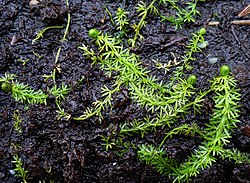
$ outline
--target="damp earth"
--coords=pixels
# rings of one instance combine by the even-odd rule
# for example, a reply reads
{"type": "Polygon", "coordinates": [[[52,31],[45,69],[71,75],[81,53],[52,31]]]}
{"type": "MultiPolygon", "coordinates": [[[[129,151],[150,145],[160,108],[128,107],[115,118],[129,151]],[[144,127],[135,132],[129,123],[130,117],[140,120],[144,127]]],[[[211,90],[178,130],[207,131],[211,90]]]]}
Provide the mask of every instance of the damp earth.
{"type": "MultiPolygon", "coordinates": [[[[56,120],[57,108],[54,97],[49,97],[46,105],[29,105],[16,102],[11,95],[0,90],[0,182],[10,183],[23,181],[12,173],[14,166],[12,162],[14,154],[18,154],[29,173],[28,182],[34,182],[54,180],[54,182],[88,183],[93,182],[135,183],[142,182],[172,182],[170,177],[161,175],[153,168],[138,160],[136,149],[131,148],[121,156],[111,150],[106,151],[101,137],[111,133],[110,127],[114,127],[125,121],[144,118],[148,112],[136,104],[130,97],[129,90],[125,87],[113,95],[113,108],[104,112],[102,122],[95,116],[83,121],[75,121],[73,117],[78,117],[97,100],[101,98],[101,89],[104,85],[112,86],[113,82],[97,64],[92,64],[91,60],[83,56],[83,51],[78,48],[83,44],[97,51],[95,44],[88,34],[89,29],[95,28],[103,32],[115,36],[116,28],[111,19],[110,13],[114,16],[119,6],[130,12],[128,17],[132,24],[139,21],[138,14],[135,8],[139,1],[125,0],[116,1],[80,0],[69,0],[69,9],[64,1],[53,0],[37,1],[20,1],[0,0],[0,77],[6,73],[15,74],[15,78],[18,82],[27,84],[35,90],[45,91],[55,85],[52,79],[45,80],[44,75],[49,75],[56,66],[61,71],[56,74],[56,82],[59,86],[63,83],[70,87],[70,93],[66,95],[61,107],[72,116],[69,120],[56,120]],[[37,42],[32,42],[39,31],[50,26],[66,26],[68,11],[71,17],[69,30],[65,41],[61,41],[65,29],[49,29],[37,42]],[[22,133],[17,133],[13,128],[13,115],[16,110],[20,116],[22,133]],[[56,65],[55,60],[59,46],[61,51],[56,65]]],[[[140,31],[144,38],[130,51],[139,55],[143,66],[161,81],[166,82],[171,74],[155,67],[154,59],[165,63],[174,58],[180,61],[191,35],[202,27],[206,28],[207,32],[205,38],[209,45],[201,53],[195,54],[196,61],[192,63],[193,68],[191,72],[197,76],[197,86],[201,89],[209,89],[210,81],[218,72],[220,66],[226,64],[230,66],[233,75],[237,79],[242,98],[240,102],[241,108],[240,121],[232,134],[228,147],[237,149],[246,153],[250,153],[250,138],[249,134],[250,118],[250,26],[231,25],[230,21],[240,19],[237,14],[249,4],[249,0],[220,0],[214,1],[199,2],[197,8],[201,13],[194,23],[187,23],[183,25],[182,29],[178,29],[166,22],[161,22],[160,18],[154,15],[148,15],[146,27],[140,31]],[[212,26],[207,25],[212,21],[217,21],[220,25],[212,26]]],[[[203,170],[198,176],[192,178],[192,182],[214,183],[218,182],[245,183],[250,182],[250,164],[236,164],[228,160],[219,160],[208,169],[203,170]]],[[[167,142],[166,150],[171,157],[183,159],[192,152],[201,143],[199,139],[188,138],[184,136],[179,136],[167,142]]],[[[207,96],[202,113],[196,117],[188,116],[181,121],[195,121],[201,126],[207,123],[211,114],[212,96],[207,96]]],[[[135,145],[144,142],[151,142],[157,144],[157,139],[165,133],[164,129],[159,129],[143,139],[139,137],[124,140],[131,140],[135,145]]],[[[133,38],[134,32],[130,26],[128,36],[133,38]]],[[[161,13],[166,14],[168,10],[160,8],[161,13]]],[[[247,15],[241,19],[250,19],[247,15]]]]}

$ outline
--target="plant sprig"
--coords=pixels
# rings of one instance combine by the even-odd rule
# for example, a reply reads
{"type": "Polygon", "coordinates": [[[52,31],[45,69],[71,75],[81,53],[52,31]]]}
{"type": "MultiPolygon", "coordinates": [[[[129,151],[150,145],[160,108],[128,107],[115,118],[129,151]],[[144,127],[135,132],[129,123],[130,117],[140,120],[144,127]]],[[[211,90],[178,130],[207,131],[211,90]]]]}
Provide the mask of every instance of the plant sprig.
{"type": "Polygon", "coordinates": [[[16,81],[14,83],[14,79],[15,75],[11,74],[4,74],[6,75],[0,78],[0,84],[2,81],[1,87],[3,91],[11,93],[13,98],[17,101],[19,101],[23,103],[36,104],[47,104],[46,100],[48,97],[49,96],[41,91],[43,90],[38,90],[36,91],[28,86],[29,85],[25,85],[16,81]]]}
{"type": "Polygon", "coordinates": [[[163,16],[165,15],[160,15],[162,21],[167,21],[171,22],[172,25],[175,25],[176,29],[181,29],[183,24],[186,22],[190,23],[191,22],[195,22],[195,18],[193,18],[197,15],[200,15],[200,13],[197,9],[197,4],[199,0],[193,0],[190,2],[186,2],[187,6],[184,10],[184,8],[180,8],[174,3],[177,1],[168,1],[171,5],[177,12],[176,11],[176,16],[173,16],[173,15],[169,17],[163,16]]]}
{"type": "Polygon", "coordinates": [[[15,110],[13,113],[13,122],[14,120],[13,126],[16,132],[17,131],[20,135],[22,132],[21,126],[22,120],[22,118],[21,118],[18,110],[15,110]]]}
{"type": "Polygon", "coordinates": [[[118,7],[115,18],[114,19],[118,26],[117,25],[117,30],[121,31],[120,32],[119,36],[120,38],[124,36],[125,35],[126,37],[127,31],[128,33],[127,27],[129,24],[129,20],[127,16],[130,13],[126,11],[123,10],[125,9],[119,8],[118,7]]]}
{"type": "Polygon", "coordinates": [[[148,165],[150,165],[154,167],[159,173],[167,175],[168,174],[174,170],[177,164],[174,160],[167,157],[166,153],[163,149],[157,148],[156,149],[153,145],[149,145],[141,144],[143,145],[139,146],[138,154],[138,158],[142,161],[143,161],[148,165]]]}
{"type": "Polygon", "coordinates": [[[26,183],[27,183],[27,179],[29,179],[28,170],[25,170],[24,165],[21,158],[16,154],[13,156],[13,160],[11,161],[15,166],[16,167],[12,170],[16,171],[15,174],[16,172],[15,176],[22,178],[23,182],[26,183]]]}
{"type": "Polygon", "coordinates": [[[49,26],[39,31],[38,32],[36,38],[35,37],[32,41],[32,43],[34,43],[39,39],[42,37],[43,37],[43,35],[47,30],[54,29],[61,29],[65,27],[63,26],[49,26]]]}
{"type": "Polygon", "coordinates": [[[190,156],[180,167],[175,170],[174,175],[176,176],[175,181],[188,181],[190,177],[195,176],[200,173],[200,171],[211,166],[217,160],[216,156],[219,156],[223,158],[227,157],[233,159],[241,158],[238,162],[242,160],[241,156],[232,151],[225,150],[224,147],[226,145],[230,142],[231,136],[230,132],[236,127],[236,123],[238,123],[239,111],[238,101],[240,100],[240,96],[239,91],[236,87],[236,81],[233,77],[228,75],[229,71],[229,67],[224,65],[221,69],[221,76],[217,77],[212,80],[211,90],[217,94],[213,97],[215,104],[215,108],[209,124],[207,124],[204,130],[204,134],[203,138],[205,139],[204,143],[197,149],[195,153],[190,156]]]}

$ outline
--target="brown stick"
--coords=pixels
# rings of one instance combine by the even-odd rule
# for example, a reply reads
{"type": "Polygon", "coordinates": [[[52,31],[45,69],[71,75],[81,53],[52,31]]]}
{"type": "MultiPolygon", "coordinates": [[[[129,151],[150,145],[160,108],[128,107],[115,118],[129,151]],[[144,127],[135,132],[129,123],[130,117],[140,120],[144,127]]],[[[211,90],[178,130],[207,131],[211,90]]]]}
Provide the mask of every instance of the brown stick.
{"type": "Polygon", "coordinates": [[[248,15],[250,12],[250,6],[249,4],[246,8],[241,11],[238,15],[238,17],[242,17],[248,15]]]}
{"type": "Polygon", "coordinates": [[[250,20],[235,20],[230,22],[233,24],[238,25],[250,25],[250,20]]]}

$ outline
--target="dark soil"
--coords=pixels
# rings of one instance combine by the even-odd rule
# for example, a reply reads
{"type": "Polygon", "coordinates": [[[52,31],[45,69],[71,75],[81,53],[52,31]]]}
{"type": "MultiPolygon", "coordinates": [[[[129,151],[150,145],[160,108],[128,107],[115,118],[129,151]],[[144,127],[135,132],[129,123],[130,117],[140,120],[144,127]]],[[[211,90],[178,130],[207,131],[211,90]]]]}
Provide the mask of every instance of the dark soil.
{"type": "MultiPolygon", "coordinates": [[[[100,125],[97,117],[93,117],[85,121],[63,120],[56,120],[56,106],[53,98],[49,99],[47,105],[24,105],[14,100],[9,93],[0,92],[0,182],[21,182],[21,180],[10,174],[10,170],[14,168],[11,161],[17,152],[25,163],[25,167],[32,178],[28,182],[37,182],[41,180],[54,180],[60,182],[172,182],[167,176],[161,176],[152,168],[138,161],[135,149],[131,149],[120,158],[114,151],[106,151],[99,136],[108,134],[110,124],[114,126],[120,122],[143,118],[147,112],[140,108],[130,99],[126,87],[120,92],[114,96],[114,108],[111,116],[110,113],[104,114],[104,119],[100,125]],[[20,134],[13,130],[13,113],[17,109],[22,119],[22,133],[20,134]]],[[[46,27],[54,25],[66,25],[68,10],[64,1],[52,0],[44,0],[34,7],[29,7],[29,0],[19,1],[0,0],[0,63],[0,77],[7,73],[15,74],[18,81],[27,84],[36,90],[41,89],[45,91],[53,86],[53,80],[44,81],[43,74],[49,74],[53,70],[55,57],[58,47],[62,46],[59,62],[62,72],[57,75],[56,81],[58,85],[64,83],[71,87],[70,94],[65,97],[62,107],[74,117],[78,117],[100,97],[101,86],[112,84],[112,79],[106,77],[98,65],[91,65],[91,61],[82,56],[82,51],[77,48],[83,43],[92,48],[96,48],[87,33],[89,29],[96,28],[112,35],[116,32],[105,9],[105,5],[113,15],[119,6],[130,12],[129,17],[132,23],[138,20],[135,5],[139,2],[130,0],[111,1],[84,0],[70,0],[71,23],[66,42],[60,42],[64,33],[64,29],[52,29],[46,32],[42,38],[32,45],[32,41],[36,36],[36,32],[46,27]],[[25,66],[21,64],[18,59],[30,59],[25,66]],[[35,56],[33,52],[42,55],[41,59],[35,56]],[[80,84],[77,82],[84,77],[80,84]],[[15,35],[16,41],[12,41],[15,35]]],[[[158,59],[166,64],[171,57],[170,51],[174,53],[176,57],[180,58],[191,35],[202,27],[207,27],[206,39],[210,45],[201,53],[196,55],[197,61],[193,63],[194,69],[192,73],[196,74],[198,78],[197,86],[203,89],[209,88],[209,81],[213,76],[218,74],[218,68],[224,64],[228,64],[237,80],[242,94],[240,123],[234,133],[229,148],[233,147],[243,152],[250,153],[250,138],[244,130],[250,123],[250,26],[231,26],[230,21],[238,19],[237,15],[246,5],[250,4],[249,0],[209,0],[198,4],[198,10],[202,13],[195,23],[184,25],[183,29],[176,31],[174,27],[165,22],[161,23],[159,18],[152,15],[148,17],[147,26],[142,31],[144,38],[133,51],[139,54],[145,67],[151,70],[151,74],[156,76],[165,83],[169,80],[166,73],[155,68],[152,59],[158,59]],[[208,57],[218,57],[218,62],[214,64],[208,64],[208,57]],[[207,26],[208,22],[214,20],[221,22],[218,26],[207,26]]],[[[209,169],[204,170],[199,176],[193,178],[193,182],[213,183],[218,182],[250,182],[250,164],[238,164],[225,160],[220,160],[209,169]]],[[[182,137],[168,142],[167,150],[171,156],[183,158],[194,150],[200,142],[194,139],[182,137]]],[[[200,124],[208,122],[209,112],[207,107],[199,118],[195,119],[200,124]]],[[[142,140],[151,142],[156,140],[164,131],[159,131],[142,140]]],[[[130,139],[135,143],[140,143],[141,139],[130,139]]],[[[130,28],[129,37],[133,37],[133,32],[130,28]]],[[[204,106],[212,105],[210,99],[204,106]]],[[[166,14],[167,10],[161,8],[161,12],[166,14]]]]}

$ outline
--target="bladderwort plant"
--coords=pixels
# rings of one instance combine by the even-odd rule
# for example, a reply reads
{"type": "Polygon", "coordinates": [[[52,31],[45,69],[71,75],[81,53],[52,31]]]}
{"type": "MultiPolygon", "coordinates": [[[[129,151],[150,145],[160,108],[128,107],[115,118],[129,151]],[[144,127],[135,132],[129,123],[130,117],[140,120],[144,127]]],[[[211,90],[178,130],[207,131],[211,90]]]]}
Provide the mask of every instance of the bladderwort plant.
{"type": "MultiPolygon", "coordinates": [[[[138,38],[143,39],[143,37],[140,33],[140,30],[145,27],[146,27],[146,19],[149,14],[155,14],[155,15],[159,14],[159,12],[155,5],[156,2],[158,2],[158,0],[154,0],[148,5],[147,5],[142,1],[139,2],[136,8],[138,13],[139,13],[138,17],[140,17],[140,20],[138,24],[136,24],[132,25],[133,30],[134,28],[135,34],[133,39],[129,39],[129,43],[134,47],[138,38]]],[[[160,4],[165,3],[165,0],[160,0],[159,3],[160,4]]]]}
{"type": "Polygon", "coordinates": [[[38,39],[42,38],[44,33],[49,30],[52,29],[61,29],[65,27],[63,26],[51,26],[47,27],[39,31],[38,32],[36,37],[32,40],[32,44],[34,44],[38,39]]]}
{"type": "Polygon", "coordinates": [[[176,4],[177,1],[168,1],[171,5],[177,12],[176,11],[176,16],[173,16],[173,15],[169,17],[163,16],[165,15],[160,15],[162,21],[169,21],[173,26],[174,24],[176,29],[181,29],[183,24],[187,22],[190,23],[195,22],[195,16],[200,15],[200,13],[197,9],[197,3],[200,1],[205,1],[203,0],[193,0],[190,2],[186,2],[187,7],[185,9],[183,8],[178,7],[176,4]]]}
{"type": "Polygon", "coordinates": [[[188,44],[184,53],[184,56],[180,57],[182,58],[181,62],[178,66],[174,72],[174,77],[171,78],[172,82],[169,86],[172,86],[174,82],[183,76],[185,70],[192,70],[192,65],[191,67],[190,63],[195,61],[196,60],[194,56],[196,52],[197,53],[200,53],[204,47],[201,47],[199,46],[205,42],[206,42],[204,38],[205,34],[206,34],[206,30],[205,28],[201,28],[200,30],[195,33],[192,33],[192,37],[188,44]]]}
{"type": "Polygon", "coordinates": [[[36,104],[45,104],[46,106],[46,100],[48,97],[48,95],[47,95],[40,90],[36,91],[31,88],[27,85],[25,85],[16,81],[14,81],[14,75],[12,74],[6,74],[6,72],[4,77],[3,75],[0,79],[0,82],[2,90],[5,92],[11,93],[13,98],[17,101],[20,101],[21,103],[36,104]]]}
{"type": "Polygon", "coordinates": [[[153,118],[145,117],[145,119],[141,121],[135,120],[131,122],[122,124],[120,128],[121,129],[120,134],[133,134],[140,133],[143,138],[145,133],[155,130],[160,126],[170,126],[178,118],[185,114],[192,107],[199,109],[202,98],[205,94],[203,92],[192,101],[188,100],[195,94],[195,89],[193,86],[196,82],[196,77],[192,75],[187,79],[183,78],[179,78],[175,85],[170,89],[169,85],[158,81],[155,77],[148,76],[149,71],[142,67],[137,56],[121,46],[119,40],[107,35],[101,33],[95,29],[91,29],[89,33],[92,38],[96,40],[96,43],[99,47],[99,55],[96,55],[92,49],[88,49],[85,45],[79,48],[85,52],[84,55],[88,58],[92,59],[94,63],[99,63],[100,67],[105,70],[107,75],[110,77],[114,71],[120,73],[114,77],[115,82],[112,89],[105,86],[102,89],[102,99],[94,102],[94,107],[86,110],[83,115],[74,120],[84,120],[98,114],[100,120],[102,120],[102,112],[108,107],[112,107],[112,95],[117,92],[119,92],[121,86],[128,86],[132,99],[137,102],[138,105],[146,108],[146,110],[157,115],[153,118]]]}
{"type": "MultiPolygon", "coordinates": [[[[198,113],[205,95],[212,92],[216,93],[214,99],[216,104],[214,114],[211,118],[210,122],[204,130],[194,125],[183,125],[174,129],[166,135],[158,148],[151,145],[139,145],[138,158],[155,167],[158,172],[165,174],[171,173],[170,175],[175,177],[175,181],[181,182],[186,181],[200,173],[203,169],[208,168],[216,161],[218,157],[231,159],[238,163],[245,161],[249,161],[249,156],[234,149],[225,149],[224,146],[228,144],[231,137],[230,133],[235,127],[239,113],[237,102],[240,98],[236,85],[235,79],[229,75],[229,71],[228,66],[223,66],[220,71],[221,76],[214,78],[210,91],[200,91],[194,99],[190,100],[196,94],[194,86],[197,80],[196,76],[191,75],[186,79],[185,74],[177,74],[178,78],[169,90],[169,84],[164,84],[160,82],[155,78],[148,76],[148,71],[140,65],[139,58],[122,47],[119,41],[106,34],[102,33],[94,29],[89,32],[99,49],[98,55],[92,50],[83,45],[80,49],[84,50],[84,55],[88,58],[92,59],[93,63],[98,63],[103,71],[104,69],[109,77],[115,72],[113,88],[109,88],[105,85],[102,89],[102,98],[94,103],[94,107],[86,110],[84,114],[74,120],[84,120],[97,114],[102,121],[102,112],[108,107],[112,107],[112,95],[120,91],[120,87],[124,86],[128,87],[131,98],[138,103],[138,105],[145,108],[149,113],[156,114],[153,118],[148,116],[143,120],[139,121],[125,122],[121,125],[117,133],[118,140],[114,140],[111,136],[106,137],[102,137],[105,146],[107,150],[117,147],[120,137],[133,136],[139,133],[143,137],[149,132],[156,131],[158,127],[169,127],[179,118],[189,113],[192,108],[198,113]],[[163,147],[166,139],[179,133],[183,133],[187,135],[197,135],[205,142],[182,164],[167,157],[163,147]]],[[[201,48],[197,44],[204,41],[203,37],[206,31],[205,29],[201,29],[193,38],[183,58],[183,69],[177,69],[177,73],[189,68],[190,62],[194,60],[194,53],[200,52],[201,48]]]]}
{"type": "Polygon", "coordinates": [[[71,88],[69,88],[63,83],[62,82],[62,86],[59,88],[56,83],[49,91],[49,93],[55,97],[56,106],[58,107],[58,110],[56,110],[57,114],[56,119],[58,120],[62,119],[69,120],[71,116],[70,114],[66,113],[64,109],[60,106],[62,101],[65,99],[65,95],[67,95],[69,93],[70,89],[71,88]]]}
{"type": "MultiPolygon", "coordinates": [[[[178,108],[179,104],[185,105],[186,98],[194,93],[192,84],[189,83],[184,79],[177,85],[172,89],[177,92],[174,92],[169,90],[162,82],[158,82],[156,78],[148,75],[149,71],[142,67],[136,55],[131,53],[128,49],[123,49],[119,41],[106,34],[98,33],[97,29],[93,29],[89,31],[91,37],[95,39],[96,43],[99,47],[99,54],[100,55],[96,56],[93,50],[89,49],[84,45],[80,48],[85,52],[84,55],[88,58],[92,59],[94,63],[100,63],[101,68],[105,70],[107,75],[111,76],[114,71],[120,73],[114,77],[115,81],[112,90],[105,86],[102,89],[102,96],[104,99],[100,101],[97,101],[93,104],[96,106],[92,109],[88,109],[81,117],[74,119],[82,120],[86,119],[92,116],[97,114],[101,120],[102,116],[101,111],[102,111],[109,106],[111,106],[112,96],[114,93],[119,91],[122,85],[128,86],[132,97],[140,106],[144,107],[148,110],[153,112],[158,111],[160,116],[164,119],[164,114],[174,110],[174,108],[178,108]]],[[[165,120],[165,124],[169,125],[170,120],[161,119],[161,125],[165,120]]]]}
{"type": "Polygon", "coordinates": [[[12,173],[16,174],[14,175],[23,179],[21,180],[25,183],[27,183],[27,179],[29,179],[28,170],[25,170],[24,165],[21,158],[16,154],[13,156],[13,160],[11,161],[15,166],[14,170],[13,168],[14,172],[12,173]]]}
{"type": "MultiPolygon", "coordinates": [[[[56,73],[61,73],[60,63],[59,65],[58,63],[59,57],[61,52],[62,46],[59,46],[58,50],[57,51],[54,63],[54,67],[52,73],[48,75],[44,74],[43,77],[45,78],[45,82],[46,81],[51,78],[54,82],[55,84],[56,80],[56,73]]],[[[65,0],[66,6],[68,10],[67,17],[67,22],[63,37],[62,37],[61,41],[63,42],[66,41],[66,38],[69,30],[71,18],[71,15],[69,9],[69,1],[67,0],[65,0]]],[[[58,26],[58,27],[63,28],[65,26],[58,26]]],[[[57,27],[57,26],[51,26],[53,27],[57,27]]]]}
{"type": "Polygon", "coordinates": [[[192,0],[191,2],[187,2],[187,8],[185,9],[179,7],[176,0],[152,0],[148,5],[142,1],[139,2],[136,8],[138,13],[139,13],[138,18],[139,16],[140,20],[137,24],[132,25],[133,30],[134,28],[135,34],[133,39],[129,39],[129,43],[134,47],[139,36],[139,39],[143,39],[143,37],[140,33],[140,30],[145,27],[147,23],[146,19],[149,14],[153,14],[161,17],[162,21],[167,21],[171,22],[171,24],[175,25],[176,29],[181,28],[183,23],[188,22],[193,22],[195,21],[194,17],[200,14],[198,10],[196,9],[198,1],[205,1],[203,0],[192,0]],[[162,15],[158,9],[156,3],[159,6],[163,4],[165,5],[169,5],[176,10],[177,10],[176,16],[172,16],[168,17],[162,15]]]}
{"type": "Polygon", "coordinates": [[[13,119],[14,123],[13,124],[14,130],[18,132],[20,135],[22,132],[21,125],[22,121],[22,118],[21,118],[18,110],[15,110],[13,113],[13,119]]]}
{"type": "MultiPolygon", "coordinates": [[[[21,103],[36,104],[43,104],[47,105],[47,101],[48,95],[40,90],[36,91],[31,88],[27,85],[25,85],[16,81],[14,81],[15,77],[13,74],[9,74],[5,73],[5,75],[0,78],[0,81],[1,89],[5,92],[11,93],[13,98],[17,101],[20,101],[21,103]]],[[[58,87],[56,83],[52,88],[47,91],[49,93],[55,97],[55,102],[58,109],[56,112],[58,113],[56,119],[63,119],[61,118],[68,120],[71,116],[71,115],[67,113],[60,107],[61,101],[65,99],[65,95],[67,95],[70,89],[63,82],[61,87],[58,87]]],[[[15,120],[17,121],[14,124],[15,127],[16,125],[17,131],[20,131],[19,127],[18,129],[19,120],[15,120]]],[[[18,116],[14,114],[14,119],[17,119],[18,116]]]]}
{"type": "MultiPolygon", "coordinates": [[[[215,105],[210,121],[206,126],[202,133],[195,127],[196,131],[204,140],[202,144],[182,163],[175,162],[173,166],[171,159],[167,157],[162,147],[165,138],[159,147],[155,147],[151,145],[139,145],[138,158],[155,167],[158,172],[175,177],[173,182],[189,182],[193,176],[197,176],[201,171],[210,167],[216,162],[218,158],[232,160],[236,163],[250,162],[250,158],[249,154],[243,153],[235,149],[225,149],[226,145],[230,143],[231,135],[232,131],[237,127],[235,124],[239,122],[238,118],[240,112],[238,103],[240,99],[240,95],[239,91],[236,87],[236,81],[233,76],[229,75],[230,70],[228,66],[225,65],[220,68],[220,76],[214,78],[211,82],[212,83],[210,92],[214,92],[216,94],[213,98],[215,105]]],[[[171,132],[166,134],[168,136],[172,133],[176,134],[177,131],[182,132],[178,126],[176,129],[171,132]]],[[[189,131],[194,129],[186,126],[184,131],[188,130],[189,131]]]]}
{"type": "Polygon", "coordinates": [[[117,28],[116,28],[119,32],[118,38],[124,38],[122,37],[127,36],[128,29],[127,29],[129,24],[129,20],[127,16],[130,13],[126,11],[123,10],[125,9],[119,8],[118,7],[115,18],[114,19],[117,24],[117,28]]]}
{"type": "Polygon", "coordinates": [[[29,61],[29,59],[23,59],[19,58],[21,59],[17,59],[17,62],[23,63],[22,64],[24,67],[29,61]]]}

